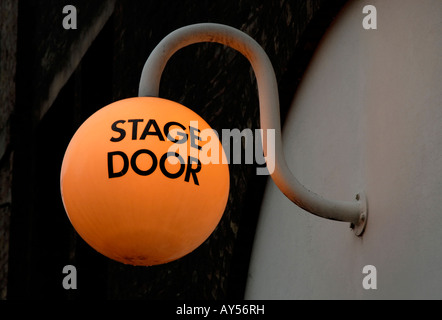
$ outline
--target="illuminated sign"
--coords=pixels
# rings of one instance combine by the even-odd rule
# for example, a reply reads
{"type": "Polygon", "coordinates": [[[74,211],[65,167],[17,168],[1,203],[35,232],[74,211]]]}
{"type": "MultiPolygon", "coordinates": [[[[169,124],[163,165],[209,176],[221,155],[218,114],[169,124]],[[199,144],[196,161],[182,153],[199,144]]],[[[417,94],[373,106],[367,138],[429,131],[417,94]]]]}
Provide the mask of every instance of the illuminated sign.
{"type": "Polygon", "coordinates": [[[61,190],[63,201],[68,217],[76,230],[85,241],[99,252],[112,259],[131,265],[157,265],[178,259],[194,250],[206,240],[217,226],[223,214],[229,194],[229,175],[228,164],[224,161],[201,161],[200,154],[207,154],[206,147],[213,147],[216,142],[220,151],[219,158],[226,157],[217,135],[201,135],[213,129],[193,111],[175,102],[159,98],[139,97],[118,101],[102,108],[85,121],[72,138],[64,157],[61,172],[61,190]]]}

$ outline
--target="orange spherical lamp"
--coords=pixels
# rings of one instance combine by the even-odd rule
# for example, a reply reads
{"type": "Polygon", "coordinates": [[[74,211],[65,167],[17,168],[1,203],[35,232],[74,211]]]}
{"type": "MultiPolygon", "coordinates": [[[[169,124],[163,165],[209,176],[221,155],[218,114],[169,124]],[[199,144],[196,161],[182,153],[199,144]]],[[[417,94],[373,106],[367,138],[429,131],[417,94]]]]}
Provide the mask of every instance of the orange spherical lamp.
{"type": "Polygon", "coordinates": [[[148,266],[166,263],[178,259],[191,252],[203,243],[215,229],[224,212],[229,193],[229,172],[223,148],[216,135],[206,135],[213,131],[207,123],[193,111],[175,102],[155,97],[138,97],[118,101],[99,110],[84,122],[74,135],[66,151],[61,168],[61,193],[66,212],[73,226],[81,237],[97,251],[114,260],[127,264],[148,266]],[[212,156],[208,162],[207,155],[212,156]]]}

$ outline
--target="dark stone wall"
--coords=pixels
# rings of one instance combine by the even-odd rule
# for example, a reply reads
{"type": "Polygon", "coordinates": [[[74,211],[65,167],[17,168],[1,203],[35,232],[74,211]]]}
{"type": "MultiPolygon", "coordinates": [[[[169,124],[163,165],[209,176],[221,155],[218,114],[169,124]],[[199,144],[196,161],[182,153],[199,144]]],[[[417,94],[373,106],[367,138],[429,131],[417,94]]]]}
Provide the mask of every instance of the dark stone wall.
{"type": "Polygon", "coordinates": [[[17,2],[13,0],[0,0],[0,300],[6,298],[7,294],[8,261],[9,259],[9,232],[12,198],[11,194],[13,149],[11,143],[11,116],[13,112],[15,104],[15,85],[16,63],[17,37],[17,21],[18,9],[17,2]]]}
{"type": "Polygon", "coordinates": [[[86,50],[89,43],[83,44],[95,26],[97,20],[99,20],[104,8],[115,1],[99,1],[71,0],[67,1],[53,0],[20,0],[19,7],[18,27],[19,39],[18,56],[20,87],[24,92],[18,92],[18,98],[24,100],[19,105],[26,104],[32,107],[32,111],[35,121],[39,121],[48,107],[46,101],[51,99],[54,82],[58,81],[62,86],[65,80],[59,75],[74,68],[76,62],[74,57],[81,54],[84,46],[86,50]],[[65,5],[74,5],[77,9],[77,25],[81,26],[76,30],[67,30],[62,27],[62,21],[65,16],[62,12],[65,5]]]}
{"type": "MultiPolygon", "coordinates": [[[[208,240],[188,256],[165,265],[146,268],[127,266],[110,260],[93,251],[72,229],[64,211],[59,192],[59,172],[63,155],[72,135],[85,119],[100,108],[116,100],[136,96],[142,68],[149,54],[162,38],[179,27],[199,22],[214,22],[230,25],[246,32],[261,44],[271,58],[279,83],[283,118],[299,81],[318,40],[345,1],[306,0],[302,1],[149,1],[50,1],[20,1],[18,7],[18,38],[16,100],[13,104],[12,137],[8,161],[1,161],[9,175],[0,182],[12,192],[9,208],[11,220],[0,225],[2,232],[10,231],[9,255],[0,261],[4,265],[8,263],[9,270],[0,275],[8,279],[7,294],[8,299],[38,298],[71,299],[242,299],[246,283],[249,259],[262,196],[267,178],[255,175],[255,165],[230,165],[231,187],[227,208],[218,227],[208,240]],[[63,30],[61,8],[67,4],[75,5],[78,10],[78,30],[63,30]],[[62,267],[68,264],[76,265],[78,272],[78,289],[67,291],[62,288],[62,267]],[[93,34],[97,21],[111,5],[113,13],[90,45],[82,41],[93,34]],[[44,106],[57,84],[61,88],[48,107],[44,106]],[[73,67],[71,62],[74,55],[81,55],[81,61],[73,67]],[[82,50],[86,44],[89,48],[85,54],[82,50]]],[[[255,78],[248,61],[233,50],[217,44],[198,44],[182,49],[171,58],[163,74],[159,96],[179,102],[195,111],[220,133],[223,128],[230,129],[259,128],[259,112],[255,78]]],[[[7,238],[0,232],[0,239],[7,238]]]]}

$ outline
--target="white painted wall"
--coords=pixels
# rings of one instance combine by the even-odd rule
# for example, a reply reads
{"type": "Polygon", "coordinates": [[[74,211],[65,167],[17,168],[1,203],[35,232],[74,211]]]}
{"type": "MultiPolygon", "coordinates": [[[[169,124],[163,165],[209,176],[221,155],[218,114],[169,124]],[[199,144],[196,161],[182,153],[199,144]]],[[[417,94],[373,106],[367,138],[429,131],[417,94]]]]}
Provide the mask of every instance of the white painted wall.
{"type": "Polygon", "coordinates": [[[365,189],[369,205],[369,219],[366,232],[362,238],[357,238],[346,223],[334,222],[313,216],[298,208],[285,197],[270,179],[264,197],[251,263],[245,299],[442,299],[442,0],[354,0],[347,5],[323,39],[296,95],[285,125],[283,137],[287,160],[293,172],[305,186],[325,197],[340,200],[352,200],[357,192],[365,189]],[[370,4],[377,8],[377,30],[366,30],[362,28],[363,7],[370,4]],[[366,265],[374,265],[377,269],[377,290],[364,290],[362,269],[366,265]]]}

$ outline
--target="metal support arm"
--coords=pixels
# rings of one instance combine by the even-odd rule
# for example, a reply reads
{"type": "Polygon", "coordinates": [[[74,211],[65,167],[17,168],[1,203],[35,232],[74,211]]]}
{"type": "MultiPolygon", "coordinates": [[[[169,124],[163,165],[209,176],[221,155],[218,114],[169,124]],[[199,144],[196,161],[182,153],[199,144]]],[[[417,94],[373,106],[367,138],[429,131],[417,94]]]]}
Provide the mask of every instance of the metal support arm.
{"type": "MultiPolygon", "coordinates": [[[[364,193],[357,194],[355,202],[334,201],[326,199],[307,189],[297,180],[288,167],[284,155],[281,134],[279,99],[277,83],[273,67],[267,55],[263,49],[256,41],[246,34],[234,28],[224,25],[209,23],[203,23],[184,27],[173,32],[163,39],[152,52],[145,64],[142,73],[139,86],[139,96],[148,96],[157,97],[159,93],[159,87],[161,76],[167,62],[174,53],[180,49],[189,45],[202,42],[216,42],[230,47],[242,53],[250,62],[255,73],[257,81],[259,97],[261,128],[265,131],[269,129],[275,129],[275,140],[268,143],[274,143],[274,158],[269,158],[270,155],[265,154],[267,162],[271,161],[274,166],[274,170],[271,176],[277,186],[290,200],[303,209],[318,216],[328,219],[346,222],[350,222],[355,234],[359,236],[363,233],[367,219],[367,205],[364,193]]],[[[264,154],[267,149],[267,139],[262,139],[264,154]]]]}

